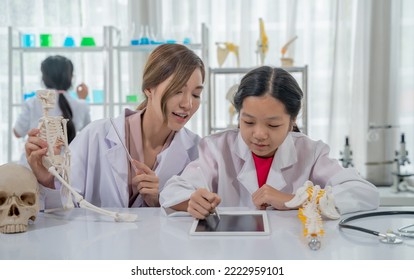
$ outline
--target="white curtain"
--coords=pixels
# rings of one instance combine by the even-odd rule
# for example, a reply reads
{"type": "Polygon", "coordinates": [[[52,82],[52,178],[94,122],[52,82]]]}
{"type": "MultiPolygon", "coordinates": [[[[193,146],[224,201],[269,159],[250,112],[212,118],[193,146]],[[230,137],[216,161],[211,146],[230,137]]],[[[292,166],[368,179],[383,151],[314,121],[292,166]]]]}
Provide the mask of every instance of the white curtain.
{"type": "MultiPolygon", "coordinates": [[[[201,42],[201,24],[205,23],[209,30],[209,57],[206,63],[211,67],[218,67],[216,56],[216,42],[231,42],[239,46],[240,67],[255,67],[260,63],[255,52],[259,31],[259,18],[263,18],[269,41],[269,49],[265,64],[280,66],[280,50],[284,43],[294,36],[299,36],[289,50],[288,56],[293,57],[295,66],[308,65],[308,133],[311,138],[327,142],[331,147],[331,157],[340,158],[345,142],[345,137],[349,137],[355,166],[362,174],[378,184],[388,183],[392,165],[386,163],[391,161],[398,146],[400,134],[404,132],[408,151],[414,154],[414,44],[414,2],[409,0],[352,0],[348,1],[314,0],[296,0],[292,1],[272,0],[170,0],[66,1],[0,1],[0,53],[6,53],[6,25],[42,27],[46,26],[67,27],[82,27],[113,25],[121,30],[123,44],[128,43],[132,30],[132,26],[149,25],[155,38],[161,40],[190,38],[193,43],[201,42]]],[[[0,162],[5,162],[6,136],[10,132],[5,130],[8,107],[4,99],[7,95],[7,68],[0,68],[0,87],[2,119],[0,162]]],[[[220,79],[217,95],[224,97],[230,87],[240,79],[239,75],[220,79]]],[[[139,87],[140,80],[136,78],[123,81],[123,89],[132,91],[139,87]]],[[[139,57],[131,61],[142,61],[130,66],[127,73],[136,77],[143,62],[139,57]]],[[[199,132],[200,123],[204,123],[203,114],[197,114],[190,127],[199,132]]],[[[218,107],[217,120],[227,120],[227,106],[218,107]]],[[[230,54],[223,67],[236,67],[236,58],[230,54]]],[[[3,54],[0,58],[2,65],[7,65],[7,58],[3,54]]]]}

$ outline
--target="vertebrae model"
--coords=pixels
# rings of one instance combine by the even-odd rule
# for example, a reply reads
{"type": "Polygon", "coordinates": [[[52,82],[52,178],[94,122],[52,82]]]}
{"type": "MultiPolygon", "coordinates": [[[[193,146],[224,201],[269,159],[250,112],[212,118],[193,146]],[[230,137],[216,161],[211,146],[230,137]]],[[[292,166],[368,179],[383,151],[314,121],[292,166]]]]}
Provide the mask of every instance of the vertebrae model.
{"type": "Polygon", "coordinates": [[[321,239],[324,234],[322,219],[322,216],[331,219],[340,219],[340,214],[336,211],[331,187],[327,186],[325,189],[321,189],[319,185],[313,185],[311,181],[306,181],[303,187],[298,189],[293,199],[285,203],[286,206],[292,208],[299,207],[298,216],[303,225],[303,233],[308,242],[309,247],[313,250],[318,250],[321,245],[321,239]]]}
{"type": "Polygon", "coordinates": [[[40,132],[39,137],[48,143],[48,148],[46,156],[43,157],[42,162],[49,172],[59,180],[63,185],[61,191],[63,207],[66,209],[75,207],[72,196],[79,207],[84,208],[106,215],[113,217],[117,221],[135,221],[138,217],[133,214],[119,213],[106,210],[95,206],[88,202],[79,194],[74,190],[69,181],[70,175],[70,168],[71,164],[70,159],[70,152],[68,144],[67,131],[67,120],[60,116],[49,116],[48,111],[53,108],[54,108],[57,94],[55,90],[37,90],[37,96],[42,104],[43,112],[43,116],[39,121],[39,126],[40,132]]]}

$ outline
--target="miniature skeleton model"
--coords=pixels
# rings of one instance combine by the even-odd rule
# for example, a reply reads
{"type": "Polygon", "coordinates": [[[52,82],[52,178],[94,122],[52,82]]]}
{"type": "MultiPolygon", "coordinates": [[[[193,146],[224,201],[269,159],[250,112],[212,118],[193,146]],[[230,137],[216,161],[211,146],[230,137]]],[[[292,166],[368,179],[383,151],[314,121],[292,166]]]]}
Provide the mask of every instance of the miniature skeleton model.
{"type": "Polygon", "coordinates": [[[25,167],[15,164],[9,163],[0,166],[0,233],[13,233],[26,232],[28,227],[28,223],[35,220],[39,211],[40,206],[39,201],[39,192],[37,180],[33,173],[25,167]]]}
{"type": "MultiPolygon", "coordinates": [[[[39,120],[39,126],[40,132],[39,137],[48,143],[48,151],[46,156],[42,160],[43,165],[48,169],[53,166],[64,180],[69,184],[70,156],[70,151],[68,146],[66,125],[68,121],[61,116],[49,116],[47,111],[55,106],[56,98],[56,92],[53,90],[38,90],[36,94],[42,105],[43,111],[43,116],[39,120]],[[54,150],[56,148],[60,149],[60,154],[55,154],[54,150]]],[[[66,188],[62,188],[61,192],[63,200],[62,201],[64,208],[73,208],[74,206],[69,190],[66,188]]]]}
{"type": "Polygon", "coordinates": [[[106,210],[95,206],[88,202],[72,188],[69,181],[70,159],[70,151],[68,145],[66,125],[67,124],[67,120],[60,116],[53,117],[48,115],[48,110],[54,107],[57,93],[53,90],[37,90],[37,96],[41,101],[43,109],[43,117],[39,120],[40,138],[48,142],[48,147],[47,155],[43,159],[43,164],[51,174],[55,176],[63,185],[61,190],[62,202],[65,209],[74,207],[72,196],[79,207],[84,208],[106,215],[113,217],[117,221],[135,221],[138,216],[131,214],[122,214],[106,210]],[[59,153],[57,155],[55,149],[59,149],[59,153]]]}
{"type": "Polygon", "coordinates": [[[309,247],[313,250],[318,250],[321,245],[321,239],[324,234],[322,216],[331,219],[339,219],[340,215],[335,208],[333,196],[331,187],[327,186],[325,189],[321,189],[319,185],[314,186],[312,182],[306,181],[304,186],[298,189],[293,199],[285,203],[286,206],[290,208],[300,207],[297,215],[303,224],[303,233],[308,242],[309,247]]]}

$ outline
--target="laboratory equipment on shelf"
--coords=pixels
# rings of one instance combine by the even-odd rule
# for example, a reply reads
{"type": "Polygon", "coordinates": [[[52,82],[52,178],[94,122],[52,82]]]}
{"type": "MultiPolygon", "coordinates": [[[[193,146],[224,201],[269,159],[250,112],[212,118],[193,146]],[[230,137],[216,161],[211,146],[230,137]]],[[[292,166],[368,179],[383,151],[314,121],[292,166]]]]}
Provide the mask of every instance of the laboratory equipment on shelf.
{"type": "Polygon", "coordinates": [[[349,138],[347,136],[345,139],[345,144],[343,153],[342,150],[340,153],[342,156],[343,157],[338,160],[342,161],[342,165],[345,169],[346,168],[354,166],[352,160],[352,151],[350,148],[349,142],[349,138]]]}
{"type": "Polygon", "coordinates": [[[406,179],[414,175],[414,173],[407,172],[403,172],[401,169],[402,166],[405,166],[405,164],[410,164],[410,161],[408,157],[408,152],[405,145],[405,136],[403,132],[401,135],[400,150],[395,152],[396,157],[394,162],[395,169],[393,173],[392,171],[393,179],[392,191],[396,193],[403,191],[414,191],[414,186],[409,185],[406,179]]]}

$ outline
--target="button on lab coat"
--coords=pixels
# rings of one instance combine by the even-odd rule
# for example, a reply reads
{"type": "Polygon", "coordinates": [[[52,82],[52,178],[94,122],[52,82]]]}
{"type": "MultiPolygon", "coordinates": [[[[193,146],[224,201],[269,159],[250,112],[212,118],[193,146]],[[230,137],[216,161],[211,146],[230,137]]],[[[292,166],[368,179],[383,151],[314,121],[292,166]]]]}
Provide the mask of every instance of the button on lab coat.
{"type": "MultiPolygon", "coordinates": [[[[207,185],[222,198],[221,207],[242,207],[255,208],[252,199],[252,195],[259,187],[253,158],[251,152],[237,129],[215,134],[202,139],[199,146],[199,158],[188,165],[180,176],[175,176],[168,181],[160,197],[161,206],[169,213],[174,212],[170,207],[189,199],[190,195],[196,188],[207,185]],[[201,169],[203,174],[199,174],[201,169]]],[[[323,188],[328,185],[332,186],[336,205],[341,213],[375,209],[379,204],[379,193],[375,186],[360,177],[354,168],[342,168],[337,160],[329,158],[329,147],[321,141],[313,141],[302,133],[290,132],[275,154],[266,183],[277,190],[288,193],[294,193],[308,180],[323,188]]]]}
{"type": "MultiPolygon", "coordinates": [[[[128,207],[129,198],[128,181],[128,161],[126,153],[109,119],[103,119],[91,123],[73,140],[70,146],[71,152],[71,186],[88,201],[97,206],[102,207],[128,207]]],[[[162,190],[166,181],[174,175],[180,174],[187,164],[198,157],[197,145],[199,141],[200,137],[185,128],[183,128],[176,133],[169,147],[160,153],[157,157],[158,165],[155,172],[159,178],[159,190],[162,190]]],[[[122,139],[125,139],[125,117],[122,115],[114,120],[122,139]]],[[[131,207],[138,207],[142,206],[142,199],[137,199],[131,207]]],[[[135,113],[135,111],[126,110],[127,115],[135,113]]],[[[55,185],[58,189],[61,187],[55,179],[55,185]]],[[[48,208],[48,200],[46,196],[46,208],[48,208]]]]}

